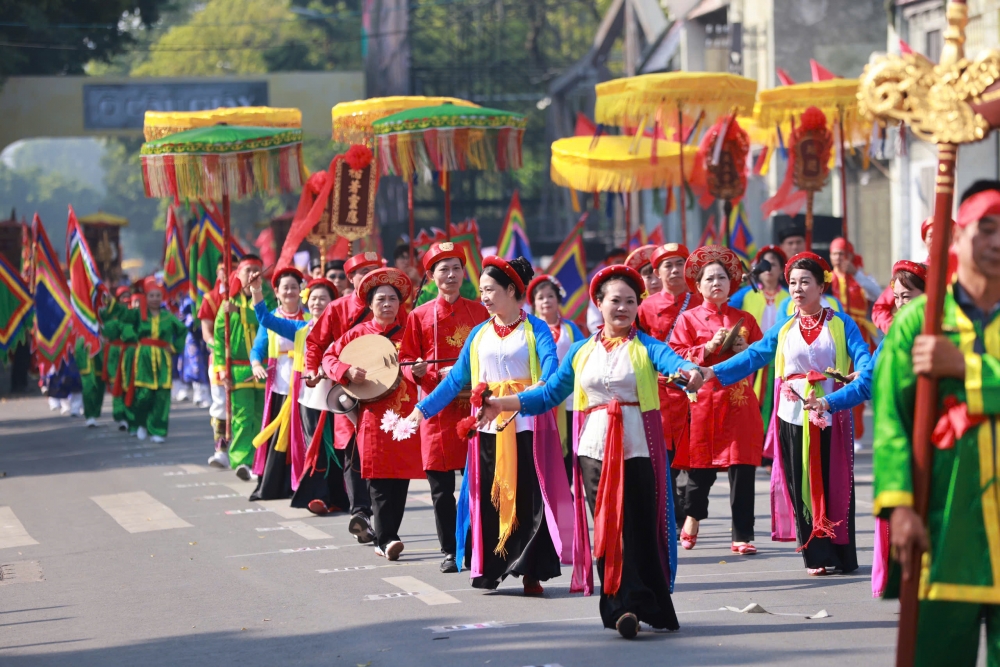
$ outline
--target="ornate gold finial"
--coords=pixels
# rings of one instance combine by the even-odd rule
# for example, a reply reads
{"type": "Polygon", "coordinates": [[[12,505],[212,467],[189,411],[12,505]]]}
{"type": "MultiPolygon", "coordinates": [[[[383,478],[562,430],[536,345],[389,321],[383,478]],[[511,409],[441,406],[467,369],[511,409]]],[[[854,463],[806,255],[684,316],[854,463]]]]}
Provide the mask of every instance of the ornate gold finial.
{"type": "Polygon", "coordinates": [[[947,26],[940,64],[935,65],[919,54],[881,57],[866,67],[858,87],[859,112],[883,123],[905,122],[918,137],[928,142],[961,144],[982,140],[1000,120],[1000,50],[984,52],[972,62],[964,58],[965,27],[967,23],[968,9],[964,3],[950,2],[947,7],[947,26]]]}

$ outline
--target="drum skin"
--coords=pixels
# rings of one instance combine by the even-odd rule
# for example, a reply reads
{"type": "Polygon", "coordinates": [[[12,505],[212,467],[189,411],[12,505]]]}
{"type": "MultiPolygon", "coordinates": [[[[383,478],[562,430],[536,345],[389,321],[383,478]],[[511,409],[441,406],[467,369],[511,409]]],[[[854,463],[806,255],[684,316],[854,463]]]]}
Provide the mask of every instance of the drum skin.
{"type": "Polygon", "coordinates": [[[345,393],[363,402],[375,401],[388,395],[396,388],[401,380],[401,375],[397,350],[395,344],[386,337],[376,334],[368,334],[355,339],[345,345],[339,357],[340,361],[353,367],[365,369],[366,379],[361,382],[350,382],[344,386],[345,393]]]}

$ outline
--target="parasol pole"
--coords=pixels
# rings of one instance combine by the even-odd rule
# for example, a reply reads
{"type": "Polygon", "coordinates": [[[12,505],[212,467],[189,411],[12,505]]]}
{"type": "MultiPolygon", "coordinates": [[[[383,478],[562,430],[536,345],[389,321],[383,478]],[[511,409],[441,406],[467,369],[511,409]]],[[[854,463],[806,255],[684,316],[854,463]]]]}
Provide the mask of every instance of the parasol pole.
{"type": "Polygon", "coordinates": [[[408,193],[407,197],[408,209],[409,235],[409,243],[410,261],[415,264],[416,262],[414,237],[415,235],[415,222],[414,199],[414,184],[412,175],[408,181],[408,193]]]}
{"type": "Polygon", "coordinates": [[[451,238],[451,210],[450,187],[450,173],[446,171],[442,172],[444,183],[444,202],[445,230],[447,238],[450,242],[451,238]]]}
{"type": "Polygon", "coordinates": [[[686,144],[686,137],[683,128],[683,120],[681,104],[679,100],[677,104],[678,112],[678,128],[677,132],[680,145],[680,194],[679,198],[682,244],[686,246],[687,240],[686,211],[685,176],[684,171],[684,148],[686,144]]]}
{"type": "MultiPolygon", "coordinates": [[[[939,164],[936,175],[934,211],[923,329],[922,333],[928,335],[940,335],[942,331],[943,302],[946,290],[948,259],[948,249],[951,244],[951,218],[954,195],[956,156],[958,147],[954,144],[938,144],[939,164]]],[[[913,466],[912,475],[914,508],[927,528],[933,454],[931,436],[938,412],[937,380],[927,376],[917,376],[913,432],[913,466]]],[[[910,667],[914,664],[919,612],[919,587],[921,576],[923,552],[914,545],[909,560],[917,569],[908,580],[902,580],[900,590],[900,615],[896,661],[897,667],[910,667]]],[[[947,7],[947,23],[940,63],[943,68],[953,67],[964,55],[965,28],[967,21],[967,9],[965,0],[952,0],[947,7]]]]}
{"type": "Polygon", "coordinates": [[[805,226],[806,230],[805,240],[806,250],[812,252],[812,247],[814,216],[813,212],[814,204],[814,192],[811,190],[807,190],[806,201],[805,226]]]}
{"type": "Polygon", "coordinates": [[[624,216],[624,223],[625,239],[624,246],[627,252],[629,250],[631,231],[631,203],[632,193],[625,193],[622,199],[624,216]]]}
{"type": "Polygon", "coordinates": [[[839,109],[839,133],[840,155],[840,173],[842,208],[842,235],[845,240],[848,240],[847,188],[846,173],[846,161],[844,119],[845,110],[842,106],[839,109]]]}
{"type": "MultiPolygon", "coordinates": [[[[233,383],[232,368],[230,317],[228,311],[224,319],[225,335],[225,369],[228,380],[226,387],[226,438],[227,444],[231,444],[232,438],[232,393],[230,387],[233,383]]],[[[223,193],[223,225],[224,247],[224,262],[226,274],[227,288],[232,272],[231,247],[230,210],[230,201],[228,193],[223,193]]],[[[227,293],[227,299],[231,304],[234,295],[227,293]]]]}

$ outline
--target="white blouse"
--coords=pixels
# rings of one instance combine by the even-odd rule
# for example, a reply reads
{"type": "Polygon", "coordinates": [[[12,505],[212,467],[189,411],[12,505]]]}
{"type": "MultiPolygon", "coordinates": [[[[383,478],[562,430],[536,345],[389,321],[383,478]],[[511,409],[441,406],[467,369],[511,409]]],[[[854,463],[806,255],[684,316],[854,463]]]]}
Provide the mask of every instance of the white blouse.
{"type": "MultiPolygon", "coordinates": [[[[797,322],[790,328],[785,337],[783,350],[784,356],[784,377],[799,374],[807,374],[811,369],[823,373],[827,368],[836,366],[836,347],[828,326],[828,322],[824,322],[822,330],[817,339],[810,345],[804,340],[797,322]]],[[[779,398],[778,417],[789,424],[803,425],[803,403],[796,399],[790,400],[782,394],[779,398]]],[[[803,378],[786,382],[802,397],[806,396],[807,381],[803,378]]],[[[834,388],[834,380],[828,379],[821,383],[825,395],[831,393],[834,388]]],[[[829,421],[830,413],[824,413],[829,421]]]]}
{"type": "MultiPolygon", "coordinates": [[[[574,342],[572,338],[573,333],[568,323],[562,321],[559,326],[560,330],[560,336],[558,341],[556,341],[556,349],[560,365],[568,353],[574,342]]],[[[564,403],[564,408],[570,412],[573,408],[573,398],[571,394],[564,403]]]]}
{"type": "MultiPolygon", "coordinates": [[[[294,349],[294,341],[280,336],[272,331],[268,332],[269,337],[276,337],[278,342],[278,348],[279,354],[276,360],[276,369],[275,378],[272,387],[272,391],[278,394],[287,396],[290,392],[290,380],[292,375],[293,365],[292,353],[294,349]]],[[[275,311],[275,316],[285,319],[291,319],[279,308],[275,311]]]]}
{"type": "MultiPolygon", "coordinates": [[[[579,378],[580,386],[586,397],[588,407],[607,405],[613,398],[623,403],[638,403],[637,383],[626,344],[620,344],[609,353],[599,341],[584,364],[579,378]]],[[[603,409],[593,411],[586,415],[579,440],[578,455],[603,461],[605,440],[609,422],[607,411],[603,409]]],[[[650,457],[640,406],[636,405],[622,405],[624,458],[650,457]]]]}
{"type": "MultiPolygon", "coordinates": [[[[478,347],[480,377],[471,379],[474,387],[479,382],[495,383],[510,380],[519,380],[526,387],[532,384],[530,369],[530,358],[524,322],[504,338],[500,338],[496,333],[492,323],[488,322],[483,328],[478,347]]],[[[516,432],[530,431],[534,429],[534,417],[526,417],[518,414],[515,419],[516,432]]],[[[496,433],[496,426],[494,421],[480,431],[486,433],[496,433]]]]}

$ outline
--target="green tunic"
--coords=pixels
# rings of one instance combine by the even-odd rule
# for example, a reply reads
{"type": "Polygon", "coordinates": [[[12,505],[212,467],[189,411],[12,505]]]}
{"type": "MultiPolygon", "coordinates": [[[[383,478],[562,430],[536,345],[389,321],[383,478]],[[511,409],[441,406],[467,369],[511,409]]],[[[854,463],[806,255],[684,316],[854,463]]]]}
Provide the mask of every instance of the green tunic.
{"type": "Polygon", "coordinates": [[[187,332],[182,322],[170,312],[161,308],[157,316],[150,314],[143,320],[140,309],[132,309],[124,312],[120,318],[123,325],[129,325],[134,331],[132,337],[137,345],[131,369],[125,369],[132,379],[134,386],[153,390],[170,389],[172,385],[173,356],[183,348],[187,332]]]}
{"type": "MultiPolygon", "coordinates": [[[[966,403],[970,414],[987,416],[985,422],[966,431],[950,449],[934,449],[929,514],[930,547],[921,571],[920,599],[1000,605],[1000,485],[995,483],[1000,456],[997,449],[997,415],[1000,410],[1000,320],[995,312],[985,327],[979,322],[973,323],[958,304],[949,288],[944,304],[943,331],[966,356],[966,379],[942,379],[939,384],[939,414],[943,413],[945,404],[966,403]]],[[[877,515],[897,506],[913,505],[912,468],[912,435],[916,381],[911,358],[912,343],[923,327],[925,298],[921,296],[900,310],[890,328],[876,370],[873,389],[875,422],[874,451],[874,510],[877,515]]],[[[887,597],[895,587],[891,581],[887,597]]]]}

